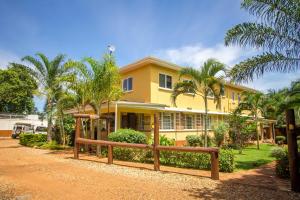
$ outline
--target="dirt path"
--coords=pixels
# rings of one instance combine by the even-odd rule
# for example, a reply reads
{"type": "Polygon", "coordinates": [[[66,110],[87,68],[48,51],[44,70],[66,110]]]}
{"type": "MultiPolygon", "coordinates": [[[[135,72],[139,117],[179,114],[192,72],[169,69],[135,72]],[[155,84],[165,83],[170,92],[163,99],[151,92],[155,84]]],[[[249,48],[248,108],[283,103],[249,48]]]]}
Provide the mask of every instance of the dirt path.
{"type": "Polygon", "coordinates": [[[71,155],[65,154],[56,154],[47,150],[42,150],[23,147],[19,145],[17,140],[0,140],[0,199],[4,199],[13,196],[19,196],[19,199],[193,199],[197,198],[210,199],[263,199],[267,198],[272,199],[295,199],[300,198],[300,196],[290,192],[261,187],[257,187],[235,183],[226,178],[220,181],[213,181],[209,178],[163,172],[157,172],[114,165],[107,165],[102,163],[89,161],[71,159],[71,155]]]}

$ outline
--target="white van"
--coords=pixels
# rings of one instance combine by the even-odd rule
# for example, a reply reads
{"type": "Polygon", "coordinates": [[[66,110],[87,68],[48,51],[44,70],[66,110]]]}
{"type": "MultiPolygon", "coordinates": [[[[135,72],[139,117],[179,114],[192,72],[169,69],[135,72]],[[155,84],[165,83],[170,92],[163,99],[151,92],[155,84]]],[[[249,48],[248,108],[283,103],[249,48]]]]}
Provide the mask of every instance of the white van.
{"type": "Polygon", "coordinates": [[[33,132],[34,128],[34,126],[30,124],[26,123],[15,123],[14,128],[13,126],[12,138],[14,138],[14,139],[18,137],[19,137],[20,134],[26,132],[33,132]]]}

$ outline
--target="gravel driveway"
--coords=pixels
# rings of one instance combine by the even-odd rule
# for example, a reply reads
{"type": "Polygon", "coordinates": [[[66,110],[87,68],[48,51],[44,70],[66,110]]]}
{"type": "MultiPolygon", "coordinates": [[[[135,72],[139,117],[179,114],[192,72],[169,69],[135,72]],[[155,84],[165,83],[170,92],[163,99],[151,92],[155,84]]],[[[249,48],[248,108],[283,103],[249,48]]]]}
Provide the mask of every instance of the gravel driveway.
{"type": "Polygon", "coordinates": [[[7,140],[0,139],[0,199],[90,199],[256,199],[300,199],[300,195],[287,191],[278,190],[270,188],[245,184],[240,184],[243,182],[236,182],[231,179],[225,178],[220,181],[214,181],[205,177],[187,175],[164,172],[156,172],[145,169],[132,168],[116,165],[108,165],[98,162],[72,159],[70,155],[66,155],[56,154],[51,151],[24,147],[19,145],[17,140],[5,139],[7,140]]]}

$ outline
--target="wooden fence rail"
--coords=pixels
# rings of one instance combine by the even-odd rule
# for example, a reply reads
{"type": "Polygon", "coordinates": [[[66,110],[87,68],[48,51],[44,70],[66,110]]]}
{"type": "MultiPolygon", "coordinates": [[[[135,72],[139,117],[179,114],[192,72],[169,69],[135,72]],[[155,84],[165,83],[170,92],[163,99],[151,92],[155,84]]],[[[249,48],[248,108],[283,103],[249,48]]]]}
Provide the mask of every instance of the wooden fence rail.
{"type": "Polygon", "coordinates": [[[90,116],[86,114],[77,114],[73,116],[76,118],[76,130],[75,135],[74,154],[74,158],[77,159],[79,158],[79,144],[87,144],[92,145],[90,144],[106,146],[108,147],[108,165],[113,163],[113,147],[129,148],[148,149],[153,151],[154,159],[154,170],[159,172],[160,168],[160,151],[175,151],[186,152],[203,153],[207,153],[211,155],[211,178],[215,180],[219,180],[219,152],[218,148],[191,147],[164,146],[159,145],[159,128],[158,117],[155,113],[154,122],[154,145],[140,144],[136,144],[119,142],[115,142],[103,140],[96,140],[80,138],[80,133],[81,127],[80,119],[83,118],[98,119],[93,115],[90,116]]]}

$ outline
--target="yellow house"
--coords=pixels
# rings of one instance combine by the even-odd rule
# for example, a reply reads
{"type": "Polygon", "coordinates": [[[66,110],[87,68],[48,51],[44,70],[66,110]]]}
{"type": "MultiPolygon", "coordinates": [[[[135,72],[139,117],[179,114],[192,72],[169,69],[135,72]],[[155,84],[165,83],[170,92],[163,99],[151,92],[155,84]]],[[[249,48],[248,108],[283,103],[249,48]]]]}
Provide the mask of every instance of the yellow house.
{"type": "MultiPolygon", "coordinates": [[[[175,140],[178,145],[183,144],[187,135],[199,135],[203,133],[204,129],[204,119],[203,115],[205,112],[204,103],[202,97],[189,94],[184,94],[179,96],[176,101],[177,107],[172,104],[171,95],[173,86],[179,79],[178,71],[183,67],[152,57],[147,57],[136,62],[120,68],[120,72],[122,80],[123,97],[119,100],[102,106],[102,113],[107,116],[108,111],[111,117],[110,126],[111,131],[123,128],[129,128],[141,131],[149,135],[153,132],[154,114],[159,114],[160,120],[160,134],[175,140]]],[[[221,100],[221,105],[218,109],[215,103],[213,97],[209,98],[208,107],[208,129],[211,130],[212,126],[223,120],[238,104],[240,100],[242,92],[246,90],[254,91],[253,89],[238,85],[227,83],[225,86],[225,93],[221,100]]],[[[107,127],[104,123],[103,130],[107,127]]]]}

